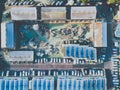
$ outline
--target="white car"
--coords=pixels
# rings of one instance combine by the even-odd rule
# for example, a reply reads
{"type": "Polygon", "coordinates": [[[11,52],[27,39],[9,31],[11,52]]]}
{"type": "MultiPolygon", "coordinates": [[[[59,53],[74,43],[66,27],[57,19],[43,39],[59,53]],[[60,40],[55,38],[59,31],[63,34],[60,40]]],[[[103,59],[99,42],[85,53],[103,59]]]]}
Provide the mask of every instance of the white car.
{"type": "Polygon", "coordinates": [[[117,79],[113,79],[113,83],[119,83],[119,80],[117,79]]]}
{"type": "Polygon", "coordinates": [[[112,51],[117,51],[117,48],[113,48],[112,51]]]}
{"type": "Polygon", "coordinates": [[[119,82],[113,82],[114,85],[119,85],[119,82]]]}
{"type": "Polygon", "coordinates": [[[7,71],[6,74],[6,76],[9,76],[9,72],[11,71],[7,71]]]}
{"type": "Polygon", "coordinates": [[[114,75],[116,74],[112,75],[114,77],[118,77],[118,75],[114,75]]]}
{"type": "Polygon", "coordinates": [[[118,68],[116,68],[112,71],[117,71],[118,73],[118,68]]]}
{"type": "Polygon", "coordinates": [[[15,70],[14,74],[15,78],[17,76],[17,72],[15,70]]]}
{"type": "Polygon", "coordinates": [[[115,70],[114,75],[118,75],[118,72],[116,71],[115,70]]]}
{"type": "Polygon", "coordinates": [[[118,77],[113,77],[113,80],[118,80],[118,77]]]}
{"type": "Polygon", "coordinates": [[[114,61],[119,61],[119,59],[113,58],[111,59],[114,61]]]}

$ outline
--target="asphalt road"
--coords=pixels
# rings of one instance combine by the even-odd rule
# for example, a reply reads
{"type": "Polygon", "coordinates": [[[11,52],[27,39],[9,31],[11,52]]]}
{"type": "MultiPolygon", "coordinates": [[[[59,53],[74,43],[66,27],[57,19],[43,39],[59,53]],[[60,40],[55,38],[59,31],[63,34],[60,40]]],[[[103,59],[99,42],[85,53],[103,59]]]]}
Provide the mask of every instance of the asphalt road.
{"type": "Polygon", "coordinates": [[[113,17],[113,11],[112,13],[110,7],[111,9],[111,7],[105,3],[102,5],[97,6],[97,12],[98,10],[97,17],[100,18],[104,18],[107,23],[107,47],[106,54],[106,58],[105,62],[110,60],[112,53],[112,48],[110,47],[113,47],[113,43],[112,38],[113,37],[112,34],[112,28],[111,28],[113,17]]]}
{"type": "Polygon", "coordinates": [[[100,69],[104,67],[104,64],[85,64],[87,65],[83,64],[76,64],[78,65],[69,64],[55,63],[39,63],[37,64],[11,64],[10,67],[11,70],[32,70],[30,69],[39,70],[71,70],[83,68],[92,68],[92,67],[96,68],[100,68],[100,69]]]}

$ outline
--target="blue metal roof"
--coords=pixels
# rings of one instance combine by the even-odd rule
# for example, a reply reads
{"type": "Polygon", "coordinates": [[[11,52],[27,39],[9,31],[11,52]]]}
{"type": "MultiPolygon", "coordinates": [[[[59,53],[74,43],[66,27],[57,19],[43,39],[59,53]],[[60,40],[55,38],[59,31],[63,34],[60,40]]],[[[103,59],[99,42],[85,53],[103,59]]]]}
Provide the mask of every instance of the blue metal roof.
{"type": "Polygon", "coordinates": [[[95,52],[96,51],[95,48],[88,47],[84,47],[83,45],[83,47],[79,46],[74,46],[76,45],[71,46],[73,45],[69,45],[65,47],[65,56],[68,57],[81,58],[86,58],[91,60],[95,60],[96,57],[95,52]]]}
{"type": "Polygon", "coordinates": [[[33,89],[31,90],[36,90],[37,88],[37,80],[35,79],[34,78],[33,82],[32,86],[33,84],[33,89]]]}
{"type": "Polygon", "coordinates": [[[98,78],[97,83],[97,89],[95,90],[100,90],[100,80],[98,78]]]}
{"type": "Polygon", "coordinates": [[[5,90],[9,90],[9,80],[5,80],[5,90]]]}
{"type": "Polygon", "coordinates": [[[76,47],[76,57],[79,58],[79,47],[76,47]]]}
{"type": "Polygon", "coordinates": [[[75,53],[74,47],[73,45],[71,48],[71,56],[74,57],[74,51],[75,53]]]}
{"type": "Polygon", "coordinates": [[[94,60],[95,59],[94,52],[93,50],[90,50],[90,60],[94,60]]]}
{"type": "Polygon", "coordinates": [[[102,90],[105,90],[105,81],[106,80],[102,79],[102,90]]]}
{"type": "Polygon", "coordinates": [[[94,90],[95,86],[94,88],[95,84],[94,82],[95,82],[94,78],[92,81],[91,79],[91,89],[94,90]]]}
{"type": "Polygon", "coordinates": [[[15,80],[14,82],[15,86],[14,84],[15,90],[18,90],[18,80],[15,80]]]}
{"type": "Polygon", "coordinates": [[[10,80],[9,85],[9,90],[14,90],[14,80],[10,80]]]}
{"type": "Polygon", "coordinates": [[[91,86],[91,83],[89,79],[88,80],[88,84],[87,89],[89,90],[91,86]]]}
{"type": "Polygon", "coordinates": [[[85,90],[86,84],[85,80],[84,82],[83,80],[82,89],[83,90],[85,90]]]}
{"type": "Polygon", "coordinates": [[[11,23],[7,23],[6,26],[6,48],[15,48],[14,37],[14,25],[11,21],[11,23]]]}
{"type": "Polygon", "coordinates": [[[28,80],[27,79],[23,79],[23,90],[28,90],[28,80]]]}
{"type": "Polygon", "coordinates": [[[59,90],[73,90],[71,89],[76,90],[90,90],[88,89],[95,90],[105,90],[105,79],[103,78],[89,78],[81,80],[76,79],[78,80],[74,79],[59,79],[58,83],[59,81],[57,88],[59,90]]]}
{"type": "Polygon", "coordinates": [[[88,58],[89,58],[89,51],[90,50],[86,49],[85,57],[88,58]]]}
{"type": "Polygon", "coordinates": [[[70,47],[68,46],[66,46],[66,57],[69,57],[70,55],[70,47]]]}
{"type": "Polygon", "coordinates": [[[23,78],[19,79],[15,79],[5,78],[4,79],[0,79],[0,90],[28,90],[28,79],[21,79],[23,78]]]}
{"type": "Polygon", "coordinates": [[[4,79],[0,79],[0,90],[4,90],[5,79],[4,81],[4,79]]]}
{"type": "Polygon", "coordinates": [[[80,47],[80,58],[84,58],[84,52],[83,48],[80,47]]]}

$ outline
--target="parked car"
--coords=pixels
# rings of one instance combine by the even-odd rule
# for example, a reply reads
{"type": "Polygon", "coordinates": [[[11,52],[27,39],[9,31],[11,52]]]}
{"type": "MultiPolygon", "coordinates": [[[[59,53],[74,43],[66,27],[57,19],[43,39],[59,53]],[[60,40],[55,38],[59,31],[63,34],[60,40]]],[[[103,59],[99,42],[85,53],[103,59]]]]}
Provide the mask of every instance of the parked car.
{"type": "Polygon", "coordinates": [[[119,59],[114,58],[111,60],[115,61],[119,61],[119,59]]]}
{"type": "Polygon", "coordinates": [[[117,57],[118,54],[117,53],[113,53],[112,56],[113,57],[117,57]]]}
{"type": "Polygon", "coordinates": [[[6,71],[6,76],[9,76],[10,71],[6,71]]]}
{"type": "Polygon", "coordinates": [[[112,52],[113,54],[117,54],[118,53],[118,49],[116,48],[112,48],[112,52]]]}
{"type": "Polygon", "coordinates": [[[118,72],[116,71],[115,70],[113,74],[115,75],[118,75],[118,72]]]}
{"type": "Polygon", "coordinates": [[[119,85],[119,82],[114,81],[116,82],[113,81],[114,86],[115,85],[119,85]]]}
{"type": "Polygon", "coordinates": [[[112,71],[117,71],[118,73],[118,68],[116,68],[112,71]]]}
{"type": "Polygon", "coordinates": [[[118,78],[118,75],[113,74],[112,77],[114,78],[118,78]]]}

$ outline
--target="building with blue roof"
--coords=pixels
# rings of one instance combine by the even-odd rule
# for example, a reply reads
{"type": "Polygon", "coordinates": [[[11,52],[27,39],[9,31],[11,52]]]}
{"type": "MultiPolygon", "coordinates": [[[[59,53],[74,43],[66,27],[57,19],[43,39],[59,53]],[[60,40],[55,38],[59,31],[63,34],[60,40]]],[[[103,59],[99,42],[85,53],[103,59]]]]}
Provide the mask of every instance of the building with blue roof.
{"type": "Polygon", "coordinates": [[[79,58],[84,58],[84,52],[83,47],[79,47],[79,51],[80,49],[79,54],[79,58]]]}
{"type": "Polygon", "coordinates": [[[97,21],[94,25],[94,47],[107,47],[107,22],[103,21],[99,21],[101,22],[97,21]]]}
{"type": "Polygon", "coordinates": [[[32,82],[32,90],[54,90],[54,77],[33,77],[32,82]]]}
{"type": "Polygon", "coordinates": [[[14,80],[14,90],[18,90],[18,80],[14,80]]]}
{"type": "Polygon", "coordinates": [[[6,78],[1,78],[0,81],[0,90],[28,90],[28,86],[29,88],[28,83],[28,78],[26,77],[27,78],[17,77],[4,77],[6,78]]]}
{"type": "Polygon", "coordinates": [[[69,57],[70,55],[70,47],[68,46],[66,46],[65,50],[66,48],[66,57],[69,57]]]}
{"type": "Polygon", "coordinates": [[[76,77],[72,76],[70,77],[65,76],[63,77],[65,78],[60,78],[64,76],[60,76],[59,76],[57,80],[57,90],[107,90],[106,83],[106,78],[104,77],[82,77],[80,80],[80,77],[76,77]],[[104,83],[104,87],[103,85],[104,83]]]}
{"type": "Polygon", "coordinates": [[[5,22],[1,24],[1,48],[6,48],[11,49],[15,48],[15,36],[14,23],[12,22],[5,22]]]}
{"type": "Polygon", "coordinates": [[[74,57],[75,55],[74,56],[75,52],[75,47],[73,45],[71,48],[71,56],[74,57]]]}
{"type": "Polygon", "coordinates": [[[76,47],[76,53],[75,54],[78,59],[79,57],[79,47],[76,47]]]}
{"type": "Polygon", "coordinates": [[[96,48],[86,46],[72,45],[65,45],[65,57],[67,58],[71,58],[84,59],[88,60],[93,61],[97,60],[97,55],[96,48]]]}
{"type": "Polygon", "coordinates": [[[87,49],[85,53],[85,57],[88,58],[89,58],[89,50],[87,49]]]}
{"type": "Polygon", "coordinates": [[[9,90],[14,90],[14,80],[10,80],[9,85],[9,90]]]}

